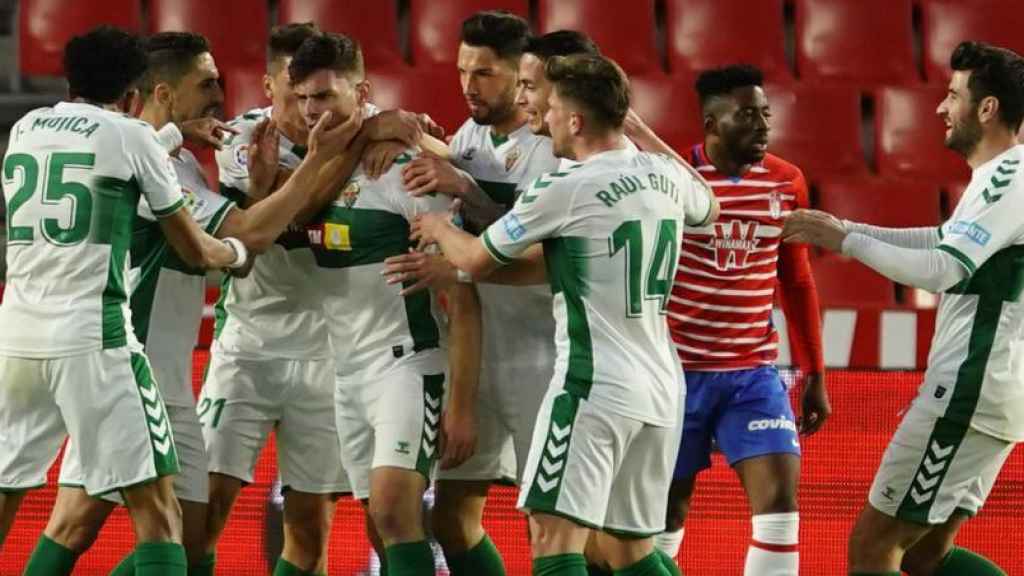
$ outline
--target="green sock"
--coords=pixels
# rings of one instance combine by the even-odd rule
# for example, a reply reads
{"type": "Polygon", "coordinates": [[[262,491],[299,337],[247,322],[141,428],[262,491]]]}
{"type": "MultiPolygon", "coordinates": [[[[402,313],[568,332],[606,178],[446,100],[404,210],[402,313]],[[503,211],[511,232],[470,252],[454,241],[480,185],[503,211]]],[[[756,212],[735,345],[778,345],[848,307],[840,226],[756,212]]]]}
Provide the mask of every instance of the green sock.
{"type": "Polygon", "coordinates": [[[214,553],[209,553],[197,563],[189,566],[187,571],[188,576],[214,576],[214,569],[216,561],[216,557],[214,553]]]}
{"type": "Polygon", "coordinates": [[[396,544],[385,547],[389,576],[433,576],[435,572],[434,557],[430,546],[426,540],[396,544]]]}
{"type": "Polygon", "coordinates": [[[272,576],[318,576],[318,573],[314,572],[305,571],[281,557],[279,557],[272,576]]]}
{"type": "Polygon", "coordinates": [[[134,553],[135,563],[135,576],[187,576],[187,560],[184,549],[181,544],[170,542],[144,542],[137,545],[134,553]]]}
{"type": "Polygon", "coordinates": [[[656,548],[655,552],[661,560],[664,567],[670,576],[683,576],[681,570],[674,559],[665,552],[656,548]]]}
{"type": "Polygon", "coordinates": [[[945,558],[934,576],[952,576],[966,574],[973,576],[1007,576],[1005,571],[986,558],[964,548],[954,547],[945,558]]]}
{"type": "Polygon", "coordinates": [[[485,533],[482,540],[475,546],[466,552],[451,558],[445,557],[451,576],[506,576],[506,572],[502,557],[489,537],[485,533]]]}
{"type": "Polygon", "coordinates": [[[660,556],[653,551],[650,555],[631,565],[614,572],[615,576],[668,576],[669,572],[666,569],[660,556]]]}
{"type": "Polygon", "coordinates": [[[533,569],[533,576],[587,576],[587,568],[584,556],[581,554],[570,553],[557,555],[534,558],[532,563],[533,569]]]}
{"type": "Polygon", "coordinates": [[[588,564],[586,567],[588,576],[613,576],[612,572],[596,565],[588,564]]]}
{"type": "Polygon", "coordinates": [[[70,575],[78,558],[78,554],[66,547],[43,535],[39,540],[24,570],[24,576],[63,576],[70,575]]]}
{"type": "Polygon", "coordinates": [[[135,559],[133,553],[130,553],[110,572],[109,576],[135,576],[135,559]]]}
{"type": "Polygon", "coordinates": [[[848,576],[901,576],[901,571],[874,572],[870,572],[858,571],[856,572],[850,572],[848,576]]]}

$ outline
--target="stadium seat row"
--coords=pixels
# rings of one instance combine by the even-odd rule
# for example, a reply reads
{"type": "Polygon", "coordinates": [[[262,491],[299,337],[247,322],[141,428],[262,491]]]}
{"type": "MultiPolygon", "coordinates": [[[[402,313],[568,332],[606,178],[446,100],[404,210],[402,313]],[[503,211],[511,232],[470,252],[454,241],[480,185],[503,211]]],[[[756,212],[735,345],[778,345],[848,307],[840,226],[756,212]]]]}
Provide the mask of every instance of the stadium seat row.
{"type": "MultiPolygon", "coordinates": [[[[584,29],[631,74],[661,74],[666,67],[671,73],[687,75],[704,68],[740,60],[761,66],[772,80],[829,80],[868,86],[919,82],[922,78],[941,83],[946,77],[950,51],[964,38],[984,40],[1024,51],[1020,0],[664,0],[664,15],[657,0],[535,0],[536,27],[541,33],[562,28],[584,29]],[[919,15],[923,63],[915,62],[915,15],[919,15]],[[790,66],[786,48],[788,21],[793,23],[795,61],[790,66]],[[663,63],[657,44],[662,37],[665,42],[663,63]]],[[[228,67],[257,66],[262,62],[270,17],[268,0],[148,0],[148,22],[143,22],[142,0],[92,0],[83,3],[60,0],[21,0],[19,9],[20,69],[25,75],[59,75],[62,44],[72,35],[102,22],[142,31],[187,29],[205,33],[211,40],[221,62],[228,67]]],[[[278,22],[315,21],[325,28],[345,31],[362,41],[371,66],[404,64],[397,0],[278,0],[278,22]]],[[[499,8],[529,16],[531,0],[407,0],[409,12],[408,59],[416,66],[452,65],[461,20],[477,10],[499,8]]]]}

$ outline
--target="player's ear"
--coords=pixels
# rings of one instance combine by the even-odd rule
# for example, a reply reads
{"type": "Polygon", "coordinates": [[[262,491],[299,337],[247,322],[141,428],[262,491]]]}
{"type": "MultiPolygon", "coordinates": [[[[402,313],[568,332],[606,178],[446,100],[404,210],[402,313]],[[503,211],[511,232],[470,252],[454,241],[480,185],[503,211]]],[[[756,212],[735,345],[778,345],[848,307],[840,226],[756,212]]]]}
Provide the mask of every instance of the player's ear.
{"type": "Polygon", "coordinates": [[[371,86],[369,80],[364,79],[356,84],[355,88],[356,94],[357,104],[361,106],[370,101],[371,86]]]}
{"type": "Polygon", "coordinates": [[[577,136],[581,134],[585,125],[585,119],[583,115],[575,112],[570,112],[569,123],[570,135],[577,136]]]}
{"type": "Polygon", "coordinates": [[[266,73],[263,77],[263,87],[265,95],[267,99],[272,101],[274,93],[273,84],[273,77],[266,73]]]}
{"type": "Polygon", "coordinates": [[[981,100],[977,107],[978,111],[978,118],[979,122],[984,123],[998,119],[999,107],[999,100],[994,96],[987,96],[981,100]]]}
{"type": "Polygon", "coordinates": [[[157,103],[162,106],[166,106],[170,104],[173,98],[173,90],[169,84],[161,82],[154,86],[153,97],[157,103]]]}
{"type": "Polygon", "coordinates": [[[717,121],[714,115],[709,113],[704,113],[703,120],[703,128],[704,134],[713,134],[717,132],[717,121]]]}

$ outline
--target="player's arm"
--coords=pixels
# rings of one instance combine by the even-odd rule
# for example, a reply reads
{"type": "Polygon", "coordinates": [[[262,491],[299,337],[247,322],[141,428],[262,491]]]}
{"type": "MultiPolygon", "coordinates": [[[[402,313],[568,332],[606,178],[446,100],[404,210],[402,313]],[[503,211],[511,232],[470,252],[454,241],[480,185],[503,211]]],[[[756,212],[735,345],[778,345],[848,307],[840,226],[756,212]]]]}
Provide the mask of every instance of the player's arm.
{"type": "Polygon", "coordinates": [[[496,269],[487,276],[476,280],[481,283],[519,286],[544,284],[548,281],[543,248],[539,243],[531,246],[511,263],[496,269]]]}
{"type": "Polygon", "coordinates": [[[226,236],[222,241],[202,231],[186,209],[180,209],[159,219],[161,230],[170,245],[184,262],[191,267],[203,269],[232,268],[240,268],[246,264],[248,257],[240,241],[226,236]]]}
{"type": "Polygon", "coordinates": [[[449,346],[448,359],[449,363],[450,395],[444,412],[442,428],[443,436],[443,449],[440,466],[444,469],[456,467],[470,458],[475,451],[477,436],[477,405],[482,335],[481,306],[475,285],[458,283],[448,288],[449,346]]]}
{"type": "Polygon", "coordinates": [[[847,232],[862,234],[894,246],[923,250],[937,248],[941,239],[940,227],[890,228],[843,220],[843,224],[847,232]]]}
{"type": "Polygon", "coordinates": [[[495,202],[489,197],[469,174],[459,169],[443,158],[430,154],[422,154],[404,167],[402,172],[404,188],[412,195],[418,197],[435,193],[440,193],[462,202],[460,213],[467,227],[473,230],[482,230],[497,220],[507,211],[502,205],[495,202]]]}

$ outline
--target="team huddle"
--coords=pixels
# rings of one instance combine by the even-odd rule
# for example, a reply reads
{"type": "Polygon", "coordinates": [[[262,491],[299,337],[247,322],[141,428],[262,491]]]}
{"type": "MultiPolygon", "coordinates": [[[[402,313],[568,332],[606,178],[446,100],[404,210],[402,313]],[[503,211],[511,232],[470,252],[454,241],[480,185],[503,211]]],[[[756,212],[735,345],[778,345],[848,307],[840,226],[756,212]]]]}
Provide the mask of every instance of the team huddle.
{"type": "Polygon", "coordinates": [[[26,114],[13,128],[2,170],[8,220],[7,281],[0,322],[0,547],[10,530],[25,492],[42,485],[66,438],[57,501],[24,574],[70,574],[117,504],[128,507],[138,544],[111,575],[214,575],[218,539],[273,429],[284,496],[284,545],[274,575],[325,574],[334,503],[346,493],[364,503],[368,534],[388,576],[434,575],[429,535],[441,545],[452,576],[501,576],[507,572],[481,521],[490,484],[507,480],[519,485],[519,508],[528,515],[534,575],[673,575],[696,479],[719,449],[744,484],[753,517],[745,576],[798,575],[800,436],[817,432],[831,413],[825,381],[818,306],[807,244],[846,254],[898,282],[943,294],[925,380],[886,452],[850,541],[849,574],[900,575],[1004,574],[987,559],[953,544],[960,525],[981,508],[1014,444],[1024,438],[1024,303],[1024,220],[1011,206],[1024,201],[1016,134],[1024,117],[1024,60],[1010,51],[974,42],[961,43],[950,59],[954,75],[938,113],[947,126],[946,144],[966,157],[973,178],[951,219],[939,228],[892,229],[841,220],[810,208],[801,169],[768,153],[771,111],[759,69],[738,64],[706,71],[697,80],[705,139],[684,152],[671,149],[630,108],[629,78],[588,37],[574,30],[532,35],[525,20],[506,12],[486,10],[464,21],[456,60],[470,118],[448,139],[425,111],[378,110],[358,42],[308,23],[277,26],[270,35],[264,89],[271,104],[224,123],[214,118],[224,101],[214,54],[201,34],[167,31],[144,39],[106,26],[70,40],[64,52],[68,100],[26,114]],[[207,270],[224,269],[210,361],[197,402],[191,388],[192,350],[202,317],[207,270]],[[799,418],[775,364],[780,340],[770,315],[779,296],[802,377],[799,418]],[[186,142],[215,148],[221,190],[212,190],[186,142]],[[421,500],[433,486],[435,510],[425,519],[421,500]]]}

